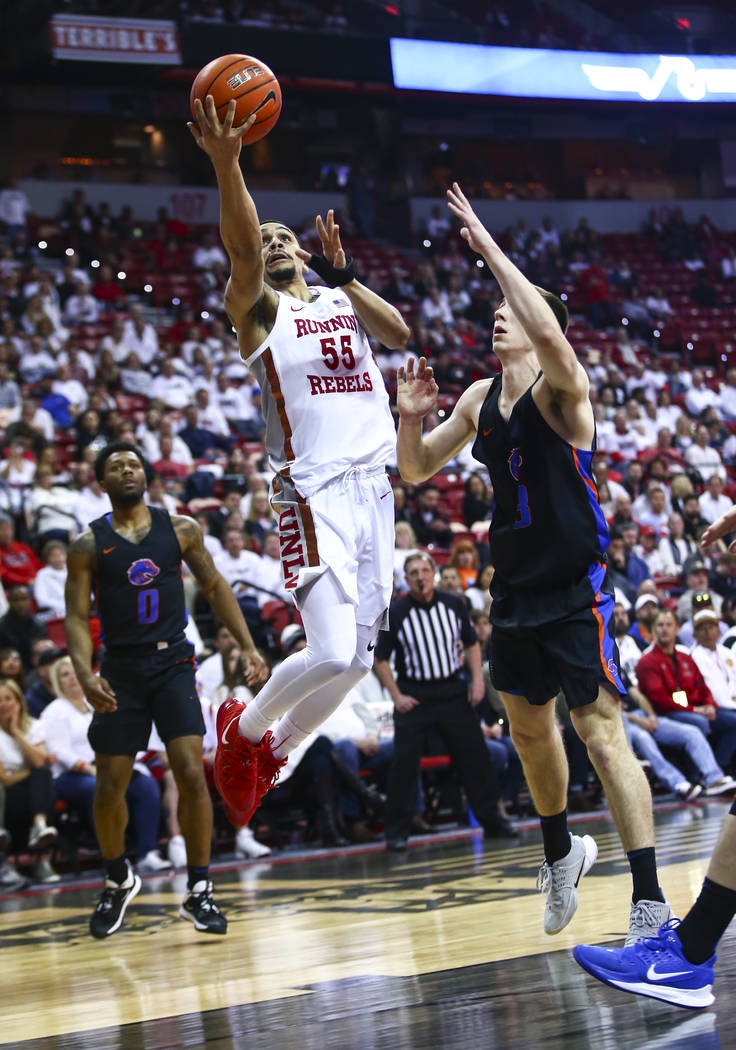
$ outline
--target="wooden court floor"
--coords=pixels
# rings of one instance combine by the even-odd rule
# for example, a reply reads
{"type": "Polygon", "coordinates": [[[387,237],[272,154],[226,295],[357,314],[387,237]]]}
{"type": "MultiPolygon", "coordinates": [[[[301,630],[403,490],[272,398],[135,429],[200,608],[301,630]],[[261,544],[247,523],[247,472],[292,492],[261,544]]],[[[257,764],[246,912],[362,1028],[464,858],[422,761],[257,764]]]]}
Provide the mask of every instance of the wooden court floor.
{"type": "MultiPolygon", "coordinates": [[[[455,1050],[481,1048],[605,1050],[734,1050],[736,1041],[736,923],[721,942],[713,1008],[692,1012],[618,993],[588,978],[573,961],[569,950],[578,942],[617,943],[627,928],[631,880],[613,824],[605,815],[574,823],[597,838],[600,858],[582,884],[580,907],[570,926],[554,939],[542,933],[543,898],[534,887],[541,856],[539,828],[528,825],[518,844],[484,844],[476,830],[422,841],[397,858],[376,847],[302,859],[288,856],[226,867],[215,874],[217,897],[230,921],[226,938],[203,937],[176,916],[185,877],[149,878],[128,912],[124,929],[103,943],[89,937],[86,926],[99,883],[21,895],[0,901],[0,1046],[31,1050],[205,1047],[209,1050],[243,1047],[282,1050],[455,1050]]],[[[675,910],[682,915],[697,893],[728,805],[714,800],[704,804],[660,806],[656,815],[661,881],[675,910]]]]}

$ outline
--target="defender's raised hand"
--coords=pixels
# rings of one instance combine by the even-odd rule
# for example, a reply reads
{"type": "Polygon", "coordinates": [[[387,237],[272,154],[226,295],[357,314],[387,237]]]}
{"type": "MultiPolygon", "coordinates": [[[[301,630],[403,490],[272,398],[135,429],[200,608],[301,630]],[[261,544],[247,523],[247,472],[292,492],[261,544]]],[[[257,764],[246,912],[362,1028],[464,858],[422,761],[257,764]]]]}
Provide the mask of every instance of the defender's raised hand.
{"type": "Polygon", "coordinates": [[[233,127],[236,105],[234,98],[230,100],[224,119],[220,122],[212,95],[207,95],[204,107],[199,99],[194,99],[194,107],[196,122],[188,122],[187,125],[199,147],[208,154],[214,163],[220,161],[238,157],[242,146],[242,136],[254,123],[257,118],[256,111],[245,121],[237,127],[233,127]]]}
{"type": "Polygon", "coordinates": [[[448,207],[463,224],[460,234],[473,250],[480,254],[484,254],[488,249],[496,246],[495,242],[474,211],[458,183],[454,182],[451,189],[447,190],[448,207]]]}
{"type": "Polygon", "coordinates": [[[397,370],[397,406],[401,418],[406,420],[422,418],[435,407],[439,388],[433,376],[433,369],[428,365],[425,357],[419,357],[415,373],[414,359],[410,357],[405,368],[403,365],[397,370]]]}

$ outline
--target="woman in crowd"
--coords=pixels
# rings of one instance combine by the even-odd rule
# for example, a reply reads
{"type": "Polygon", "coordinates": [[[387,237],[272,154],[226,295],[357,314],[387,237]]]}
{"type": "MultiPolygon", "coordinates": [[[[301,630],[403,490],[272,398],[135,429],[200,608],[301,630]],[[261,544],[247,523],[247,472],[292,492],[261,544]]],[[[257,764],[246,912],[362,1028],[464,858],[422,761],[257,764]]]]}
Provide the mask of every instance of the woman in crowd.
{"type": "Polygon", "coordinates": [[[472,473],[465,482],[462,509],[463,518],[467,527],[471,528],[475,522],[488,520],[491,514],[492,502],[489,487],[479,473],[472,473]]]}
{"type": "MultiPolygon", "coordinates": [[[[86,736],[93,712],[86,700],[70,659],[66,656],[58,660],[51,669],[50,680],[56,699],[45,708],[39,721],[46,740],[53,743],[54,755],[53,773],[56,795],[85,820],[89,830],[94,832],[93,810],[96,776],[93,751],[86,736]]],[[[145,874],[169,868],[169,864],[161,859],[156,848],[158,836],[161,805],[159,788],[155,780],[136,763],[126,797],[136,841],[137,872],[145,874]]]]}
{"type": "Polygon", "coordinates": [[[266,534],[274,529],[276,525],[276,518],[266,489],[253,492],[245,522],[245,532],[260,547],[266,534]]]}
{"type": "Polygon", "coordinates": [[[50,765],[57,757],[47,750],[44,740],[44,728],[40,721],[31,718],[28,714],[23,694],[14,679],[0,679],[0,781],[5,791],[5,820],[12,834],[16,853],[26,846],[29,851],[39,854],[34,871],[34,878],[40,882],[53,882],[59,879],[50,862],[47,850],[57,839],[57,830],[50,825],[55,805],[55,797],[50,765]]]}
{"type": "Polygon", "coordinates": [[[479,562],[478,553],[472,540],[466,538],[456,539],[452,545],[450,554],[449,565],[456,569],[460,577],[464,590],[473,585],[478,575],[478,566],[479,562]]]}
{"type": "Polygon", "coordinates": [[[17,650],[12,648],[2,648],[0,651],[0,679],[13,679],[22,692],[25,693],[26,687],[26,674],[21,657],[17,650]]]}
{"type": "Polygon", "coordinates": [[[465,596],[469,602],[472,609],[481,610],[487,614],[490,608],[491,601],[490,592],[490,586],[494,573],[494,566],[489,564],[484,566],[478,574],[474,584],[469,587],[465,593],[465,596]]]}
{"type": "Polygon", "coordinates": [[[418,553],[416,536],[412,525],[405,521],[396,521],[395,528],[394,571],[394,586],[397,591],[405,591],[407,587],[404,571],[404,563],[409,556],[418,553]]]}

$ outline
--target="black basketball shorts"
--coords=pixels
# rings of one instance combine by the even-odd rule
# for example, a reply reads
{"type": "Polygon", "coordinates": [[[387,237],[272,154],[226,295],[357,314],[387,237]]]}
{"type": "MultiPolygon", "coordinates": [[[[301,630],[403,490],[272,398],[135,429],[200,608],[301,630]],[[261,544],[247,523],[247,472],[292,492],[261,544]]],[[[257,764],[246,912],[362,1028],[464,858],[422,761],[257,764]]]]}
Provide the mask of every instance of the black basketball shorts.
{"type": "Polygon", "coordinates": [[[493,627],[490,645],[490,675],[496,690],[525,697],[532,705],[544,705],[562,689],[569,709],[585,706],[596,700],[601,685],[614,694],[625,694],[626,690],[620,676],[619,657],[613,631],[613,595],[601,593],[591,606],[573,611],[557,620],[534,626],[493,627]]]}
{"type": "Polygon", "coordinates": [[[152,647],[130,649],[124,655],[107,653],[103,658],[100,673],[110,684],[116,696],[117,710],[103,713],[95,712],[87,735],[96,754],[132,755],[147,749],[153,722],[165,745],[177,737],[188,735],[204,735],[205,729],[195,676],[194,648],[188,641],[180,641],[160,651],[152,647]]]}

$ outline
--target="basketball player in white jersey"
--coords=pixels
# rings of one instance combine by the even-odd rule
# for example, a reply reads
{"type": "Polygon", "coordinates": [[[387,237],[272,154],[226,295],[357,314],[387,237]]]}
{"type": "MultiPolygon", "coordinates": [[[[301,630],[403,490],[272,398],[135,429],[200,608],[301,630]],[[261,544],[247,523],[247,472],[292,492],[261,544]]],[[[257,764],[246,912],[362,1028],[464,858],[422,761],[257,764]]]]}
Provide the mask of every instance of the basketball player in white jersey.
{"type": "Polygon", "coordinates": [[[218,748],[214,774],[233,823],[245,825],[276,778],[289,753],[334,710],[346,693],[371,669],[377,633],[384,623],[392,591],[394,522],[392,489],[384,468],[395,456],[395,429],[382,376],[374,361],[366,333],[393,349],[406,346],[410,332],[397,310],[354,279],[352,262],[343,249],[332,212],[316,223],[324,254],[315,257],[300,249],[295,233],[279,222],[260,222],[240,169],[241,138],[256,116],[234,129],[234,102],[221,123],[210,95],[203,106],[196,101],[196,122],[188,124],[193,136],[212,161],[220,193],[220,232],[232,266],[224,303],[237,332],[241,355],[261,386],[266,448],[274,475],[271,500],[278,515],[283,579],[303,617],[307,647],[284,660],[249,706],[231,699],[218,710],[218,748]],[[308,262],[329,287],[307,287],[304,277],[308,262]]]}

